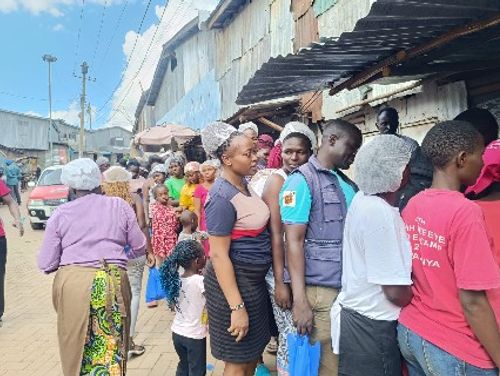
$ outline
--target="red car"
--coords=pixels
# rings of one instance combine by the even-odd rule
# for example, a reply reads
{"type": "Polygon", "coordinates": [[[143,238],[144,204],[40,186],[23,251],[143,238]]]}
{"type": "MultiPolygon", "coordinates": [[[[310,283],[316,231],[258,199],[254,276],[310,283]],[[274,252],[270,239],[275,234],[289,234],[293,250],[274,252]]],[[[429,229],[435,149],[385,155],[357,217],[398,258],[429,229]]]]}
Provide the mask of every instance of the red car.
{"type": "Polygon", "coordinates": [[[69,189],[61,183],[61,176],[62,166],[52,166],[45,169],[41,174],[35,187],[30,194],[27,206],[31,227],[34,229],[41,229],[58,206],[68,201],[69,189]]]}

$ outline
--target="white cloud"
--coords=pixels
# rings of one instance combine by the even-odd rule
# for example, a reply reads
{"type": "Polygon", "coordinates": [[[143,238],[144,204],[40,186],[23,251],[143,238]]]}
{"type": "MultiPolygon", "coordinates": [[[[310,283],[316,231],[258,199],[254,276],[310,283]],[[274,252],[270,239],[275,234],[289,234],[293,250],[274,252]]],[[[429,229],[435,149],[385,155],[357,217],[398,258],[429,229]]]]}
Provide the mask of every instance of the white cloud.
{"type": "Polygon", "coordinates": [[[60,31],[64,30],[64,25],[59,23],[55,25],[52,29],[52,30],[58,32],[56,31],[60,31]]]}
{"type": "MultiPolygon", "coordinates": [[[[5,13],[9,13],[17,11],[27,11],[35,15],[38,15],[43,13],[47,13],[55,17],[59,17],[64,15],[63,8],[71,6],[81,6],[81,0],[0,0],[0,12],[5,13]]],[[[108,0],[107,5],[112,5],[122,3],[124,0],[108,0]]],[[[106,0],[89,0],[90,3],[103,4],[106,0]]]]}
{"type": "MultiPolygon", "coordinates": [[[[120,86],[113,96],[111,118],[105,126],[120,126],[132,129],[136,108],[142,93],[142,89],[146,90],[150,86],[162,49],[163,44],[173,37],[183,26],[197,16],[199,9],[213,11],[219,0],[171,0],[168,4],[154,41],[143,67],[136,78],[137,72],[143,61],[156,29],[156,24],[152,25],[140,35],[128,67],[124,73],[124,78],[120,86]]],[[[126,33],[123,48],[126,62],[132,52],[137,35],[133,30],[126,33]]],[[[156,5],[155,12],[159,22],[164,8],[156,5]]]]}
{"type": "Polygon", "coordinates": [[[67,124],[78,126],[80,123],[80,119],[79,115],[80,111],[80,105],[78,101],[72,101],[67,110],[60,110],[52,111],[52,119],[60,119],[64,120],[67,124]]]}

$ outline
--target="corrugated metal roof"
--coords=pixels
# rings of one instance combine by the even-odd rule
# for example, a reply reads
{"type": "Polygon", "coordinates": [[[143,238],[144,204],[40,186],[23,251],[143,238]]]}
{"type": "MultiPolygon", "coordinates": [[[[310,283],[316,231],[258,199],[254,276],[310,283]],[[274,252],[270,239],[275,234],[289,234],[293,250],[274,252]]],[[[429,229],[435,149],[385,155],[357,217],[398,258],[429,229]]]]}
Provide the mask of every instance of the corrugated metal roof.
{"type": "MultiPolygon", "coordinates": [[[[437,0],[433,1],[413,0],[380,0],[373,4],[368,16],[359,20],[352,32],[343,33],[338,39],[332,38],[324,40],[300,51],[297,55],[280,56],[269,60],[243,88],[238,97],[237,103],[242,105],[320,89],[326,89],[332,85],[337,86],[351,77],[402,51],[407,51],[434,40],[455,29],[477,21],[500,17],[500,0],[437,0]]],[[[413,76],[445,71],[454,71],[453,65],[458,62],[464,64],[473,61],[485,63],[493,57],[500,59],[500,26],[493,24],[489,28],[454,39],[435,47],[406,61],[395,59],[391,63],[396,66],[391,76],[413,76]],[[413,70],[404,71],[407,66],[413,70]]],[[[365,81],[381,77],[374,75],[368,77],[365,81]]],[[[349,87],[357,87],[355,82],[349,87]]]]}
{"type": "Polygon", "coordinates": [[[221,0],[215,10],[211,14],[207,22],[208,28],[224,28],[234,17],[247,2],[247,0],[221,0]]]}

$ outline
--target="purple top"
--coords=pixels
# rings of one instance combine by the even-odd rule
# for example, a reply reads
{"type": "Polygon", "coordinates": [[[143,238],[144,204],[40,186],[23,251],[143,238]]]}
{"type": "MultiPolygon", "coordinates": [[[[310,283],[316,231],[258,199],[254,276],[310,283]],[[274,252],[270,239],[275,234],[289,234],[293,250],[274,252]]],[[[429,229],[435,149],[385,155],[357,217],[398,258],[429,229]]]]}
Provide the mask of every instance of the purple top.
{"type": "Polygon", "coordinates": [[[141,256],[145,253],[146,239],[139,226],[135,215],[131,207],[123,199],[94,194],[90,194],[58,207],[47,223],[43,243],[38,256],[38,266],[44,273],[50,273],[65,265],[77,265],[93,267],[100,267],[103,259],[110,263],[126,268],[128,259],[141,256]],[[130,246],[131,252],[127,255],[124,250],[125,245],[130,246]]]}

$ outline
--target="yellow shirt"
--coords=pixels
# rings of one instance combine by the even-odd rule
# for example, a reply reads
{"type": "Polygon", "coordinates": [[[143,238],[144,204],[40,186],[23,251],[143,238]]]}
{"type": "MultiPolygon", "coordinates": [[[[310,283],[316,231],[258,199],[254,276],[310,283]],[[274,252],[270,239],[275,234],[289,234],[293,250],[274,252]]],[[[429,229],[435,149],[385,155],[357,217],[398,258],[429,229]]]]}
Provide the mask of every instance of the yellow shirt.
{"type": "Polygon", "coordinates": [[[194,204],[193,194],[197,186],[197,184],[192,184],[186,183],[182,188],[180,194],[179,205],[185,208],[190,211],[194,212],[195,209],[194,204]]]}

